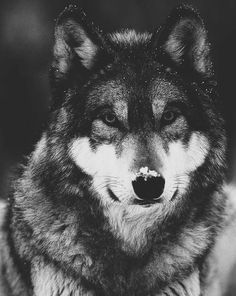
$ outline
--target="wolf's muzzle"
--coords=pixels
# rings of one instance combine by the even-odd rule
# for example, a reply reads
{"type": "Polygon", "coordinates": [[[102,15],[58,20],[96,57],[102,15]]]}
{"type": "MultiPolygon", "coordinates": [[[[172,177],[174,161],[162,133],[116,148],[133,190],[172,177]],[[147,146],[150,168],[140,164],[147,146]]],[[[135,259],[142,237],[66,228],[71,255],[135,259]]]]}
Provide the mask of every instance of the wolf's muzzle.
{"type": "Polygon", "coordinates": [[[159,201],[162,194],[164,190],[165,182],[164,178],[161,175],[154,171],[149,171],[149,169],[148,168],[144,168],[139,170],[141,171],[137,175],[136,173],[136,178],[132,181],[132,185],[135,193],[139,199],[143,202],[151,203],[159,201]]]}

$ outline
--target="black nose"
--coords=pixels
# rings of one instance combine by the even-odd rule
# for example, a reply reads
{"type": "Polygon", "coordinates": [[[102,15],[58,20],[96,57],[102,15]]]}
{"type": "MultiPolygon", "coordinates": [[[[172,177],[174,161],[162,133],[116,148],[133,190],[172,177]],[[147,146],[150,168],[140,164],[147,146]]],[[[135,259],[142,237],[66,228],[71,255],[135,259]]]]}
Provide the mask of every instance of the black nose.
{"type": "Polygon", "coordinates": [[[160,197],[164,190],[165,181],[163,177],[159,176],[151,176],[147,177],[143,176],[137,176],[135,180],[132,181],[133,188],[135,193],[138,197],[140,199],[147,202],[152,202],[156,200],[160,197]]]}

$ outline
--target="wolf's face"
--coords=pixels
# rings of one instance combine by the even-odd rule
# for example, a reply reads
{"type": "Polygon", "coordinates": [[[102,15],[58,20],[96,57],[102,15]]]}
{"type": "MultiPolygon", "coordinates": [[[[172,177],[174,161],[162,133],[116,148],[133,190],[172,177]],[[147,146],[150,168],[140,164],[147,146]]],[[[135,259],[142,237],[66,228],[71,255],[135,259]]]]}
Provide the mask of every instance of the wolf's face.
{"type": "Polygon", "coordinates": [[[186,90],[177,83],[171,73],[166,73],[156,62],[145,68],[145,65],[136,66],[122,60],[112,67],[113,73],[108,73],[92,86],[86,94],[85,111],[83,123],[87,128],[86,134],[75,138],[71,141],[70,152],[71,157],[78,167],[86,174],[92,178],[92,185],[102,200],[108,203],[115,201],[128,205],[139,204],[148,205],[169,201],[180,196],[187,190],[190,180],[190,174],[203,164],[210,148],[210,144],[206,134],[202,129],[202,114],[198,111],[199,118],[195,119],[192,113],[198,106],[189,97],[186,90]],[[153,171],[159,176],[148,175],[149,170],[153,171]],[[140,169],[145,171],[139,178],[140,169]]]}
{"type": "MultiPolygon", "coordinates": [[[[143,230],[159,220],[177,213],[187,214],[201,204],[207,204],[206,195],[214,191],[222,182],[225,148],[225,139],[223,122],[217,108],[217,98],[215,91],[214,75],[209,54],[209,45],[205,28],[198,14],[188,7],[177,8],[168,19],[167,24],[157,32],[152,34],[141,34],[131,31],[104,35],[89,24],[78,8],[71,6],[60,15],[57,25],[52,74],[54,105],[53,120],[49,129],[51,136],[50,147],[52,161],[57,162],[57,166],[65,166],[65,158],[76,167],[82,177],[83,183],[99,202],[110,222],[125,240],[142,241],[143,230]]],[[[68,169],[62,174],[64,178],[71,175],[68,169]]]]}

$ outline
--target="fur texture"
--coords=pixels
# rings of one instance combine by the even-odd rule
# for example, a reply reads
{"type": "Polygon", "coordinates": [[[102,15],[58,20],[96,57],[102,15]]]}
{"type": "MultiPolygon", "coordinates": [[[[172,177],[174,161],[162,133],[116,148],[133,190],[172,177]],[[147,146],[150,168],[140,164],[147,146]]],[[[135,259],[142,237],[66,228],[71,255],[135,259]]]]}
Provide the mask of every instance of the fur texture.
{"type": "Polygon", "coordinates": [[[52,64],[51,75],[53,101],[48,126],[14,184],[2,232],[1,260],[2,272],[0,291],[5,295],[63,296],[76,295],[128,296],[159,295],[210,295],[211,280],[213,251],[218,234],[223,227],[226,214],[227,196],[222,192],[225,180],[227,143],[223,117],[220,111],[215,79],[205,27],[198,13],[188,6],[180,6],[174,10],[163,27],[153,33],[138,33],[128,30],[106,35],[93,26],[77,6],[69,6],[58,18],[55,31],[54,59],[52,64]],[[142,166],[158,172],[165,181],[164,189],[158,201],[140,200],[134,192],[131,181],[142,166]]]}

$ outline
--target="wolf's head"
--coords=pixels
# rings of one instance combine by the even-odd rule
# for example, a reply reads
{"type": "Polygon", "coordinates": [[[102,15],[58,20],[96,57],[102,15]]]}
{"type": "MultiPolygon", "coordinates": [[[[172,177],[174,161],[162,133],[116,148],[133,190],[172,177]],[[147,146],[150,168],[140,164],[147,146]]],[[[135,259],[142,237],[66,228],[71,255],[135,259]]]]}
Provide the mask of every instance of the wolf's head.
{"type": "Polygon", "coordinates": [[[217,106],[216,86],[207,33],[201,18],[192,8],[181,6],[174,10],[167,20],[166,25],[153,33],[138,33],[128,30],[112,34],[104,34],[92,25],[81,10],[74,6],[70,6],[60,15],[56,25],[54,53],[54,59],[51,72],[53,95],[52,114],[48,129],[35,152],[33,159],[36,164],[36,171],[42,173],[41,177],[47,185],[51,194],[59,195],[66,191],[74,194],[78,200],[94,196],[91,201],[98,202],[114,229],[123,239],[137,242],[144,232],[144,228],[150,228],[155,221],[163,222],[167,217],[178,218],[179,223],[188,217],[201,216],[212,201],[212,195],[222,184],[224,172],[225,144],[224,124],[217,106]]]}

